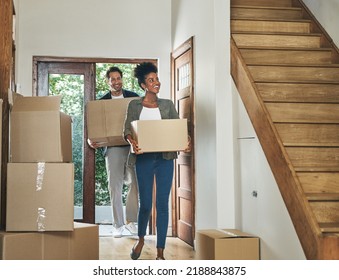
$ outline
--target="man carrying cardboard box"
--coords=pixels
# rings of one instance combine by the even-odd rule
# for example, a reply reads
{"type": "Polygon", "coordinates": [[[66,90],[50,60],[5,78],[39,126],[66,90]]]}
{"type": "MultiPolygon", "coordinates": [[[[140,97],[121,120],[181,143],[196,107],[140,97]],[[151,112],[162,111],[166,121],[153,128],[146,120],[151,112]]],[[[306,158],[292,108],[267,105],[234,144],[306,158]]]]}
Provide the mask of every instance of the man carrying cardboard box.
{"type": "MultiPolygon", "coordinates": [[[[138,193],[134,166],[128,165],[127,162],[127,158],[129,151],[129,146],[112,146],[103,148],[103,153],[105,158],[108,181],[113,217],[113,237],[121,237],[125,227],[132,235],[137,234],[136,226],[138,211],[138,193]],[[124,183],[129,186],[129,189],[126,200],[126,225],[125,222],[122,201],[122,191],[124,183]]],[[[140,97],[134,92],[123,89],[122,72],[118,67],[110,67],[106,73],[106,79],[110,90],[100,99],[118,99],[123,98],[140,97]]],[[[88,144],[95,149],[99,147],[98,143],[92,141],[88,139],[88,144]]]]}

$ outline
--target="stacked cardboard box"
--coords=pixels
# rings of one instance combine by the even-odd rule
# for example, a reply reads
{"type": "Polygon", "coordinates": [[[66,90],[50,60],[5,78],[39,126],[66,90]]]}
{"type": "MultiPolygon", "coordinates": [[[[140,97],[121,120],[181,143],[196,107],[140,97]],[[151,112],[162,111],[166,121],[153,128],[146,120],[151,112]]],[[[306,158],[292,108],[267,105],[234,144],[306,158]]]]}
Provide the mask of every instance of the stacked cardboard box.
{"type": "Polygon", "coordinates": [[[6,231],[73,231],[74,208],[73,204],[74,190],[74,175],[72,163],[8,163],[7,172],[7,196],[6,227],[6,231]]]}
{"type": "Polygon", "coordinates": [[[8,232],[0,231],[0,260],[95,260],[99,259],[99,239],[98,226],[96,225],[80,223],[74,223],[74,230],[69,232],[19,232],[8,232]]]}
{"type": "Polygon", "coordinates": [[[11,146],[11,162],[72,162],[72,140],[71,117],[61,112],[60,111],[61,96],[47,96],[45,97],[17,97],[13,105],[10,116],[11,119],[10,124],[11,132],[10,136],[11,146]]]}
{"type": "Polygon", "coordinates": [[[71,117],[60,112],[61,96],[33,97],[21,97],[16,98],[10,114],[10,151],[11,161],[8,165],[7,172],[7,198],[6,231],[49,231],[53,230],[66,231],[73,230],[73,217],[74,173],[72,159],[71,117]]]}
{"type": "MultiPolygon", "coordinates": [[[[7,172],[7,198],[6,221],[6,232],[0,232],[2,259],[57,259],[61,258],[68,259],[81,259],[81,249],[86,256],[86,248],[98,248],[98,230],[96,225],[74,225],[74,166],[72,162],[72,142],[71,117],[60,111],[61,96],[35,97],[16,96],[10,114],[10,155],[11,161],[8,165],[7,172]],[[82,235],[87,232],[91,233],[90,238],[86,241],[87,245],[82,248],[73,244],[84,243],[82,235]],[[22,244],[19,251],[16,244],[22,244]],[[77,248],[73,253],[69,248],[77,248]]],[[[97,254],[88,254],[93,258],[98,259],[97,254]]]]}

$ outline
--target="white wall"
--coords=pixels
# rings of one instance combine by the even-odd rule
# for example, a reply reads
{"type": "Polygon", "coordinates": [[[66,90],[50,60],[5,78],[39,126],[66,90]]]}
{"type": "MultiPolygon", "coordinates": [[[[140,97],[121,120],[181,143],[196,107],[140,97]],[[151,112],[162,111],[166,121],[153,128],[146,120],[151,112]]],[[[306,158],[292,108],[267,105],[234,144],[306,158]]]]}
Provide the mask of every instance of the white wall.
{"type": "Polygon", "coordinates": [[[195,80],[194,89],[195,93],[196,151],[196,228],[234,227],[233,149],[232,134],[232,106],[229,75],[229,1],[216,0],[212,1],[200,0],[172,0],[172,45],[174,49],[193,36],[194,40],[194,68],[195,80]]]}
{"type": "Polygon", "coordinates": [[[314,15],[327,32],[331,37],[336,45],[339,46],[339,34],[337,30],[339,22],[338,16],[339,10],[339,0],[326,0],[326,2],[317,0],[303,0],[303,1],[314,15]]]}
{"type": "Polygon", "coordinates": [[[299,259],[305,259],[305,256],[291,220],[277,185],[253,127],[240,97],[234,84],[233,85],[234,102],[233,106],[236,131],[235,133],[236,141],[235,145],[238,152],[236,163],[236,179],[238,187],[236,191],[237,202],[236,213],[237,227],[242,229],[243,231],[255,234],[261,238],[261,258],[270,260],[299,259]],[[255,191],[257,195],[252,195],[255,191]]]}
{"type": "Polygon", "coordinates": [[[70,0],[20,0],[17,8],[20,15],[18,23],[19,32],[17,54],[17,81],[21,86],[21,93],[25,95],[32,95],[32,59],[33,55],[46,56],[123,58],[159,58],[159,74],[162,84],[160,96],[170,98],[170,61],[171,35],[170,16],[171,0],[123,0],[70,0]]]}

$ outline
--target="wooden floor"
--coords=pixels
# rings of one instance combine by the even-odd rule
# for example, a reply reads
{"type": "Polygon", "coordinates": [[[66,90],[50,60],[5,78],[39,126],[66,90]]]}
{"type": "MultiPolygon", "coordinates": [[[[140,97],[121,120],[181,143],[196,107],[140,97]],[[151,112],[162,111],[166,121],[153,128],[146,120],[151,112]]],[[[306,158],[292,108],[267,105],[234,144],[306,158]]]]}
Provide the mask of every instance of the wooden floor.
{"type": "MultiPolygon", "coordinates": [[[[137,240],[137,237],[131,236],[124,236],[120,238],[115,238],[111,236],[101,236],[99,239],[99,256],[100,260],[130,260],[130,253],[131,249],[137,240]]],[[[192,247],[187,244],[180,239],[171,237],[167,237],[165,253],[165,258],[168,260],[192,260],[195,256],[195,252],[192,247]]],[[[139,259],[142,260],[154,260],[156,257],[156,236],[145,236],[145,244],[141,255],[139,259]]]]}

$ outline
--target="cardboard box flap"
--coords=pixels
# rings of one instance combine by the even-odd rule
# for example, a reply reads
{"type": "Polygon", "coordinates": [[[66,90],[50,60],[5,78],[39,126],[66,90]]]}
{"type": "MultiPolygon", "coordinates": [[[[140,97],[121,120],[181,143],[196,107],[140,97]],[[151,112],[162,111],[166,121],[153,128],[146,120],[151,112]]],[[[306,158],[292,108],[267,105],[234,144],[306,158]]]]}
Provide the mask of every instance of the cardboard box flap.
{"type": "Polygon", "coordinates": [[[8,89],[8,102],[10,109],[11,109],[14,103],[17,99],[18,98],[20,98],[24,96],[20,94],[12,91],[11,89],[8,89]]]}
{"type": "Polygon", "coordinates": [[[226,235],[225,236],[224,238],[252,238],[256,236],[254,236],[236,229],[217,229],[226,235]]]}
{"type": "Polygon", "coordinates": [[[61,96],[39,96],[37,97],[24,97],[16,98],[13,105],[12,112],[17,112],[17,111],[21,112],[40,111],[59,111],[60,109],[61,100],[61,96]]]}
{"type": "Polygon", "coordinates": [[[251,238],[255,237],[251,235],[243,232],[239,230],[233,229],[206,229],[208,230],[204,230],[198,231],[214,239],[218,239],[235,238],[251,238]]]}

